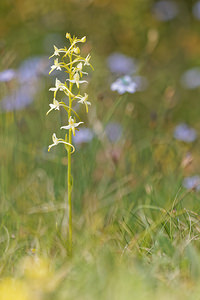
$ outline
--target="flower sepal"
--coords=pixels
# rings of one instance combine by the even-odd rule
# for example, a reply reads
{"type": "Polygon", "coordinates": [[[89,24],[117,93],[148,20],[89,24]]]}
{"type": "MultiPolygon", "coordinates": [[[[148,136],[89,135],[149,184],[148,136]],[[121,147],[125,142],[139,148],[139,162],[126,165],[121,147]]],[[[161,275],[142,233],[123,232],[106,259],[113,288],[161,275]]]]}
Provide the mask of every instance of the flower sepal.
{"type": "MultiPolygon", "coordinates": [[[[48,150],[49,152],[50,150],[53,146],[59,145],[57,144],[61,143],[66,144],[64,145],[70,148],[72,148],[72,152],[71,152],[72,154],[75,150],[75,147],[71,144],[61,138],[57,138],[55,133],[54,132],[52,136],[53,144],[49,145],[48,150]]],[[[69,151],[68,149],[67,151],[69,151]]]]}

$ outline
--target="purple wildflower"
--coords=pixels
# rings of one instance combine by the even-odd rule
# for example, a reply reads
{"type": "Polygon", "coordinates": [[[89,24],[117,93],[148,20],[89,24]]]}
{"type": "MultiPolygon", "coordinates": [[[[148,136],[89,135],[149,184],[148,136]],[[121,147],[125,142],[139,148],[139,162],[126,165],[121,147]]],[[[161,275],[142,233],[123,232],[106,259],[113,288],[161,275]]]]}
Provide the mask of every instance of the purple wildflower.
{"type": "Polygon", "coordinates": [[[187,189],[194,189],[198,191],[200,190],[200,176],[196,175],[195,176],[187,177],[183,180],[183,186],[187,189]]]}
{"type": "Polygon", "coordinates": [[[195,141],[197,137],[197,134],[195,129],[191,128],[186,124],[184,123],[179,124],[181,125],[176,126],[176,127],[174,131],[174,137],[178,140],[190,143],[195,141]]]}
{"type": "Polygon", "coordinates": [[[81,144],[90,142],[93,139],[94,135],[94,134],[91,129],[82,127],[83,128],[80,128],[78,132],[77,130],[75,136],[73,136],[73,140],[75,144],[81,144]]]}
{"type": "Polygon", "coordinates": [[[193,14],[197,20],[200,20],[200,1],[197,1],[193,6],[193,10],[192,8],[193,14]]]}
{"type": "Polygon", "coordinates": [[[178,8],[176,3],[174,1],[166,0],[163,0],[156,2],[153,8],[153,12],[156,18],[160,21],[168,21],[173,19],[177,16],[178,12],[178,8]]]}
{"type": "Polygon", "coordinates": [[[131,74],[135,73],[137,69],[137,65],[135,60],[132,58],[122,54],[118,53],[113,53],[107,58],[107,62],[110,70],[112,72],[120,75],[131,74]]]}
{"type": "Polygon", "coordinates": [[[32,57],[23,61],[18,70],[18,79],[20,83],[23,83],[31,80],[36,79],[41,75],[47,75],[48,73],[49,66],[50,62],[49,62],[47,57],[32,57]]]}
{"type": "Polygon", "coordinates": [[[31,104],[33,102],[35,93],[37,92],[37,88],[36,88],[35,84],[31,83],[33,84],[27,84],[26,86],[22,86],[11,94],[2,99],[0,103],[0,107],[2,111],[10,111],[19,110],[24,108],[31,104]]]}
{"type": "Polygon", "coordinates": [[[196,67],[189,70],[188,70],[182,75],[181,82],[184,87],[188,89],[195,89],[199,87],[200,85],[200,68],[198,67],[196,67]]]}
{"type": "Polygon", "coordinates": [[[111,122],[106,126],[105,131],[105,132],[108,138],[111,142],[115,142],[119,141],[122,135],[122,128],[120,124],[116,122],[111,122]]]}
{"type": "Polygon", "coordinates": [[[14,79],[16,75],[16,71],[12,69],[9,69],[5,70],[1,72],[0,73],[0,82],[7,82],[13,79],[13,77],[14,79]]]}

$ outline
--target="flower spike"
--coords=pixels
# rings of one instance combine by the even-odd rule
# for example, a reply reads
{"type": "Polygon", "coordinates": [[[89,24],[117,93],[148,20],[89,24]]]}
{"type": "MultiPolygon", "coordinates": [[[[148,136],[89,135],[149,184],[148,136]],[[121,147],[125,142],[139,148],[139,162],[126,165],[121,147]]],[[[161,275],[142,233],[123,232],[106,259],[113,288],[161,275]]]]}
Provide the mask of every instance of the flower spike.
{"type": "Polygon", "coordinates": [[[54,132],[52,136],[53,143],[48,146],[48,152],[53,147],[59,144],[62,143],[67,151],[68,161],[68,175],[67,179],[68,183],[68,218],[69,222],[68,229],[68,250],[70,256],[72,252],[72,201],[71,197],[72,189],[71,161],[71,154],[75,151],[75,147],[72,144],[72,135],[76,136],[75,135],[76,130],[78,130],[79,125],[83,124],[79,116],[74,109],[73,105],[75,99],[78,104],[84,104],[88,114],[88,108],[91,104],[88,100],[88,96],[85,92],[83,97],[79,90],[82,83],[87,83],[87,81],[82,79],[82,75],[88,75],[88,73],[83,70],[85,66],[89,66],[93,69],[92,65],[90,63],[90,59],[91,57],[89,53],[85,58],[80,55],[81,50],[77,43],[86,43],[86,37],[78,38],[74,36],[73,37],[70,33],[66,33],[66,38],[68,43],[70,44],[69,47],[57,48],[54,44],[54,53],[49,58],[56,57],[49,73],[50,75],[54,70],[63,71],[68,74],[68,77],[63,84],[57,77],[55,81],[55,86],[49,88],[49,92],[50,91],[54,92],[53,103],[49,103],[50,109],[46,112],[47,116],[52,110],[59,111],[62,107],[67,113],[68,124],[59,128],[61,129],[65,129],[69,131],[65,134],[65,138],[58,138],[54,132]],[[65,100],[59,101],[57,95],[58,91],[64,94],[65,99],[67,95],[66,104],[65,100]],[[77,123],[74,116],[76,116],[80,121],[77,123]],[[77,90],[78,88],[78,93],[73,93],[77,90]]]}

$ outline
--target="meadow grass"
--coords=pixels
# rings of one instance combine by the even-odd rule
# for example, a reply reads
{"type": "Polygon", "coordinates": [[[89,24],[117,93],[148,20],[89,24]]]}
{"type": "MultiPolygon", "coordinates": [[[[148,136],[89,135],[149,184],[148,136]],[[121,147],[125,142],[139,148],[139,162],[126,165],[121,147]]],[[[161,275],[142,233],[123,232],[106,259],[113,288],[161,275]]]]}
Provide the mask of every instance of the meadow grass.
{"type": "MultiPolygon", "coordinates": [[[[88,90],[92,104],[88,119],[84,115],[84,109],[79,111],[82,119],[94,133],[92,141],[77,146],[72,158],[72,173],[74,178],[73,197],[73,254],[71,258],[67,255],[67,159],[66,152],[60,145],[48,153],[48,146],[51,142],[49,133],[57,132],[66,120],[64,113],[46,115],[51,99],[48,90],[55,80],[41,75],[33,103],[23,109],[6,112],[1,111],[0,119],[0,299],[5,296],[7,300],[50,299],[124,299],[199,299],[200,261],[199,234],[199,192],[194,189],[187,190],[182,185],[184,177],[199,173],[199,137],[192,144],[179,141],[173,137],[174,127],[183,121],[199,130],[199,88],[188,90],[181,85],[180,80],[183,71],[199,64],[199,33],[198,24],[191,15],[192,4],[187,1],[178,1],[182,14],[170,22],[160,22],[152,16],[152,6],[155,1],[128,0],[124,2],[118,1],[83,1],[79,4],[61,0],[57,3],[45,0],[28,3],[16,1],[11,8],[9,2],[0,3],[1,26],[0,33],[2,40],[0,47],[2,54],[0,62],[1,69],[17,68],[26,57],[43,53],[43,44],[46,36],[75,31],[78,36],[88,36],[95,69],[88,90]],[[142,92],[120,95],[110,90],[110,84],[116,79],[106,66],[107,56],[113,52],[121,52],[139,60],[139,74],[148,77],[148,88],[142,92]],[[106,134],[106,126],[112,122],[120,123],[123,132],[118,140],[112,142],[106,134]],[[184,166],[183,162],[187,153],[192,153],[192,162],[184,166]],[[13,18],[13,12],[19,13],[13,18]]],[[[18,86],[16,80],[1,84],[0,95],[1,100],[18,86]]],[[[53,50],[48,47],[46,52],[49,56],[53,50]]]]}
{"type": "MultiPolygon", "coordinates": [[[[131,131],[124,117],[124,133],[121,143],[112,145],[104,135],[95,137],[91,143],[80,148],[73,156],[73,175],[76,179],[73,192],[74,228],[74,253],[71,259],[67,256],[66,241],[67,237],[66,226],[67,219],[65,202],[66,198],[66,154],[58,146],[56,151],[47,154],[48,139],[45,131],[52,126],[52,120],[45,120],[43,110],[38,110],[40,98],[33,107],[24,111],[1,116],[2,127],[1,144],[2,165],[1,170],[1,260],[1,277],[12,277],[20,279],[28,288],[31,296],[38,292],[43,299],[121,299],[170,298],[175,299],[191,297],[195,298],[197,293],[200,268],[198,248],[196,242],[199,238],[198,196],[195,192],[184,190],[181,186],[182,177],[178,165],[180,145],[175,143],[169,144],[165,142],[166,137],[159,130],[157,141],[152,140],[152,128],[147,129],[143,139],[138,138],[143,132],[142,119],[140,127],[137,120],[131,120],[131,131]],[[112,150],[117,147],[121,148],[120,159],[116,161],[112,156],[112,150]],[[42,271],[35,260],[36,255],[47,262],[42,271]],[[26,258],[33,259],[32,264],[36,264],[37,271],[29,271],[34,269],[33,265],[22,267],[26,258]]],[[[121,106],[130,98],[121,96],[113,110],[102,117],[102,128],[106,127],[106,122],[121,114],[121,106]]],[[[48,100],[44,93],[41,97],[48,100]]],[[[135,103],[136,110],[141,108],[135,103]]],[[[51,119],[60,118],[54,115],[51,119]]]]}

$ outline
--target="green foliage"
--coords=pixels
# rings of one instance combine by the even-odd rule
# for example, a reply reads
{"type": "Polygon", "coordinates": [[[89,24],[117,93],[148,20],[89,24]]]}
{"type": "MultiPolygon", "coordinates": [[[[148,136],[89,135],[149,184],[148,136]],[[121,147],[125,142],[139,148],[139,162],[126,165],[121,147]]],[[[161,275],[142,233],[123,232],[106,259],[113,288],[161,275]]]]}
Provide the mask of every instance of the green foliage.
{"type": "MultiPolygon", "coordinates": [[[[67,234],[66,196],[67,168],[66,150],[60,146],[48,153],[47,146],[51,143],[48,132],[57,132],[65,119],[63,112],[45,117],[51,95],[47,91],[53,83],[52,78],[40,77],[42,89],[38,91],[34,102],[25,109],[0,114],[0,295],[6,290],[11,300],[27,300],[27,292],[30,299],[102,299],[199,299],[200,259],[199,234],[199,192],[184,189],[181,184],[184,177],[199,173],[199,139],[190,145],[173,139],[173,129],[179,122],[185,122],[199,130],[199,89],[187,90],[179,82],[184,71],[199,64],[199,25],[191,14],[192,4],[187,1],[177,1],[182,12],[176,19],[161,23],[152,16],[152,6],[155,1],[138,0],[48,1],[4,1],[0,2],[0,50],[2,54],[0,60],[0,69],[17,68],[22,60],[32,55],[50,53],[52,49],[44,50],[44,39],[52,33],[62,36],[67,30],[79,36],[88,35],[88,46],[82,50],[87,55],[91,48],[95,71],[88,88],[92,104],[91,113],[85,118],[85,107],[78,112],[85,123],[96,132],[92,141],[77,148],[72,158],[73,172],[74,255],[69,259],[66,248],[67,234]],[[146,91],[119,96],[110,91],[110,83],[114,80],[106,65],[106,57],[113,52],[120,52],[139,59],[139,72],[148,78],[149,85],[146,91]],[[119,121],[123,127],[121,140],[112,143],[106,136],[105,129],[110,121],[119,121]],[[192,157],[191,163],[185,164],[185,158],[188,151],[192,157]]],[[[0,98],[9,95],[19,84],[15,81],[0,84],[0,98]]]]}

